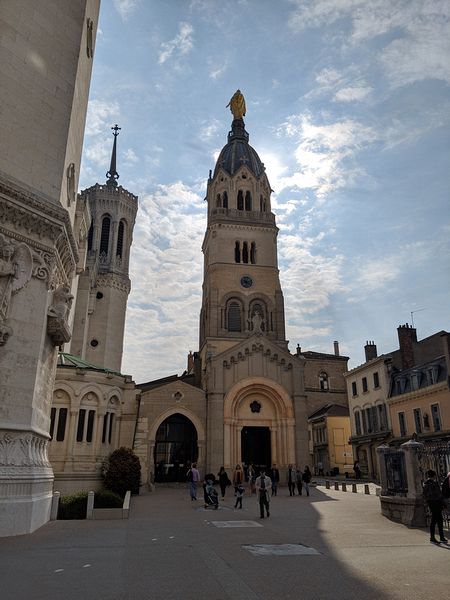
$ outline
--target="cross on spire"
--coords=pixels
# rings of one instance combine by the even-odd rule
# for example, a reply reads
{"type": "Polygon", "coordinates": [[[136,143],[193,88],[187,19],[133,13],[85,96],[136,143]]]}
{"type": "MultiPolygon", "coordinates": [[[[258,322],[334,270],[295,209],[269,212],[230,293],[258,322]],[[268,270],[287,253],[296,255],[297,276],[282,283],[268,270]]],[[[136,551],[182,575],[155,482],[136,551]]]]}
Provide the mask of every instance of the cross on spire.
{"type": "Polygon", "coordinates": [[[121,128],[116,124],[111,128],[113,131],[114,140],[111,159],[109,171],[106,173],[107,181],[107,185],[113,186],[117,186],[117,180],[119,176],[116,169],[116,155],[117,137],[121,128]]]}

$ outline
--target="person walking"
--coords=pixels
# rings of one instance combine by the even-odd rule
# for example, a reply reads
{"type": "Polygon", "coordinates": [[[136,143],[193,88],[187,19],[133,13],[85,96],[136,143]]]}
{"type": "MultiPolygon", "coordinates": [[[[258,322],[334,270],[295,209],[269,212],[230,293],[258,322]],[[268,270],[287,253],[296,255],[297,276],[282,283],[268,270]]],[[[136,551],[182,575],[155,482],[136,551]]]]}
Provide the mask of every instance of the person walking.
{"type": "Polygon", "coordinates": [[[361,471],[359,463],[357,460],[355,460],[353,469],[355,474],[355,478],[358,479],[362,478],[361,477],[361,471]]]}
{"type": "Polygon", "coordinates": [[[197,487],[200,480],[200,474],[197,468],[197,464],[194,462],[190,468],[187,473],[187,480],[190,484],[190,493],[191,501],[197,500],[197,487]]]}
{"type": "Polygon", "coordinates": [[[309,466],[305,466],[305,468],[302,475],[302,481],[304,485],[307,496],[311,495],[310,494],[309,489],[309,485],[311,481],[312,475],[311,470],[310,472],[309,466]]]}
{"type": "Polygon", "coordinates": [[[233,483],[236,494],[238,486],[243,484],[244,480],[244,476],[242,468],[240,464],[237,464],[235,470],[233,474],[233,483]]]}
{"type": "Polygon", "coordinates": [[[231,485],[231,482],[223,466],[221,466],[219,472],[217,476],[218,482],[219,480],[219,485],[221,492],[221,499],[224,500],[225,498],[225,493],[227,486],[231,485]]]}
{"type": "Polygon", "coordinates": [[[236,499],[234,507],[236,510],[237,508],[242,509],[242,502],[245,491],[245,489],[243,485],[242,484],[237,487],[237,489],[235,493],[236,499]]]}
{"type": "Polygon", "coordinates": [[[256,478],[256,490],[260,511],[260,518],[263,519],[264,517],[264,508],[266,509],[266,513],[268,518],[270,516],[269,505],[269,496],[268,491],[271,487],[272,483],[270,477],[266,476],[263,468],[260,473],[259,477],[256,478]]]}
{"type": "Polygon", "coordinates": [[[446,543],[447,541],[444,536],[443,527],[443,519],[442,512],[444,504],[441,488],[436,479],[436,472],[433,470],[428,470],[427,475],[428,479],[424,482],[423,489],[423,494],[424,498],[427,503],[431,513],[430,532],[430,542],[435,543],[446,543]],[[437,524],[440,538],[439,542],[435,537],[435,530],[437,524]]]}
{"type": "Polygon", "coordinates": [[[276,496],[277,494],[277,490],[278,484],[280,479],[279,470],[276,465],[276,463],[274,463],[270,472],[270,476],[272,483],[271,492],[272,490],[272,496],[276,496]]]}
{"type": "Polygon", "coordinates": [[[294,496],[295,494],[296,480],[296,469],[292,464],[288,464],[288,484],[289,494],[290,496],[294,496]]]}
{"type": "Polygon", "coordinates": [[[300,468],[296,469],[296,482],[298,493],[301,497],[302,494],[303,480],[302,478],[303,474],[300,468]]]}
{"type": "Polygon", "coordinates": [[[256,474],[252,463],[250,463],[247,470],[248,484],[250,497],[255,491],[255,484],[256,474]]]}

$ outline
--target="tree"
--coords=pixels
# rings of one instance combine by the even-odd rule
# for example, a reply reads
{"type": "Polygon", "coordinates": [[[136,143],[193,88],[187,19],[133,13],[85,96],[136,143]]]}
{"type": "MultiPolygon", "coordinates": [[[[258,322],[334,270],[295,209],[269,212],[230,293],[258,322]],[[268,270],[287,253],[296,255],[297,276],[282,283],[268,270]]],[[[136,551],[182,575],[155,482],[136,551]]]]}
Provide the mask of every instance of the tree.
{"type": "Polygon", "coordinates": [[[119,494],[123,497],[129,489],[132,494],[139,494],[141,468],[139,459],[130,448],[121,447],[113,452],[109,457],[103,472],[104,485],[108,489],[119,494]]]}

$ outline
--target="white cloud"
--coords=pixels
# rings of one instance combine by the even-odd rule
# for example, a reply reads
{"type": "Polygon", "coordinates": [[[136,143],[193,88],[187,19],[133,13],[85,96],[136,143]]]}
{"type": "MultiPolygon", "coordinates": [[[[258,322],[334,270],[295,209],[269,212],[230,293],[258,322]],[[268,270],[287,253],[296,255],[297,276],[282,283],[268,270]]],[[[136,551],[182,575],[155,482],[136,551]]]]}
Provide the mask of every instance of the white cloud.
{"type": "Polygon", "coordinates": [[[129,16],[134,12],[140,3],[141,0],[113,0],[114,6],[119,14],[123,21],[126,21],[129,16]]]}
{"type": "MultiPolygon", "coordinates": [[[[426,79],[433,78],[450,82],[450,5],[447,0],[398,0],[393,7],[391,0],[341,0],[337,2],[333,0],[292,0],[296,7],[290,17],[289,24],[296,31],[301,31],[309,27],[329,26],[340,20],[344,29],[347,24],[351,31],[349,40],[355,45],[381,36],[388,33],[395,37],[379,52],[379,57],[388,77],[395,87],[426,79]]],[[[345,45],[349,39],[345,36],[345,45]]]]}
{"type": "Polygon", "coordinates": [[[215,80],[222,76],[227,70],[227,65],[226,63],[222,65],[216,67],[212,66],[209,73],[209,77],[214,80],[215,80]]]}
{"type": "Polygon", "coordinates": [[[371,91],[371,87],[359,86],[353,87],[348,87],[340,89],[334,96],[334,100],[340,102],[345,102],[360,101],[364,99],[369,95],[371,91]]]}
{"type": "Polygon", "coordinates": [[[298,143],[295,154],[300,170],[292,175],[281,179],[280,183],[282,187],[296,187],[301,189],[310,188],[314,189],[318,198],[323,197],[334,190],[351,185],[365,173],[363,169],[356,161],[357,151],[371,144],[378,139],[376,132],[371,128],[351,119],[347,119],[326,125],[314,125],[309,115],[290,116],[279,130],[288,136],[298,138],[298,143]]]}
{"type": "Polygon", "coordinates": [[[105,137],[97,138],[92,142],[87,145],[84,152],[84,158],[96,165],[104,166],[106,170],[109,167],[111,155],[112,147],[112,135],[110,139],[105,137]]]}
{"type": "Polygon", "coordinates": [[[117,120],[120,114],[120,108],[117,101],[109,102],[111,101],[97,100],[93,99],[88,102],[88,105],[85,135],[96,135],[105,133],[113,124],[113,121],[117,120]]]}
{"type": "Polygon", "coordinates": [[[133,149],[129,148],[124,152],[124,156],[125,162],[134,164],[138,162],[139,160],[138,156],[135,153],[133,149]]]}
{"type": "Polygon", "coordinates": [[[175,38],[167,42],[163,42],[161,45],[161,50],[159,54],[159,64],[163,64],[175,54],[181,56],[187,54],[193,47],[193,40],[192,35],[194,30],[191,24],[182,21],[179,26],[179,32],[175,37],[175,38]]]}
{"type": "Polygon", "coordinates": [[[131,255],[130,275],[133,285],[128,305],[124,365],[123,370],[132,373],[137,381],[152,379],[168,375],[176,369],[181,373],[185,368],[187,351],[191,348],[196,349],[198,342],[198,329],[202,284],[202,255],[200,250],[206,225],[206,208],[202,196],[180,182],[158,187],[153,194],[140,196],[140,206],[137,218],[131,255]]]}

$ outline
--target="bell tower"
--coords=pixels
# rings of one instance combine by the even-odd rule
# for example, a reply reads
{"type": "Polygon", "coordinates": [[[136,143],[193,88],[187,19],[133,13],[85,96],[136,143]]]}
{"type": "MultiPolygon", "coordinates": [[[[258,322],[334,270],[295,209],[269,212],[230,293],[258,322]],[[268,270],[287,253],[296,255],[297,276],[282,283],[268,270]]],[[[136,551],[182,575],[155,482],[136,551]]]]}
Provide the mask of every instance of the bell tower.
{"type": "Polygon", "coordinates": [[[81,192],[81,199],[90,209],[91,223],[88,235],[88,245],[86,267],[80,278],[76,307],[71,352],[93,364],[116,371],[121,369],[126,308],[131,285],[129,277],[129,262],[133,231],[138,205],[138,198],[116,183],[119,177],[116,165],[117,141],[120,129],[116,124],[112,129],[114,138],[110,167],[106,175],[107,179],[106,184],[97,184],[81,192]]]}
{"type": "Polygon", "coordinates": [[[203,244],[204,264],[203,297],[200,318],[200,352],[204,360],[209,347],[215,353],[223,351],[255,333],[265,336],[281,347],[287,349],[285,334],[284,301],[279,279],[277,256],[277,228],[274,215],[271,211],[271,188],[264,166],[255,150],[251,147],[243,118],[246,110],[244,97],[238,89],[231,100],[229,105],[234,117],[228,139],[219,156],[213,174],[211,170],[207,185],[208,221],[203,244]]]}

